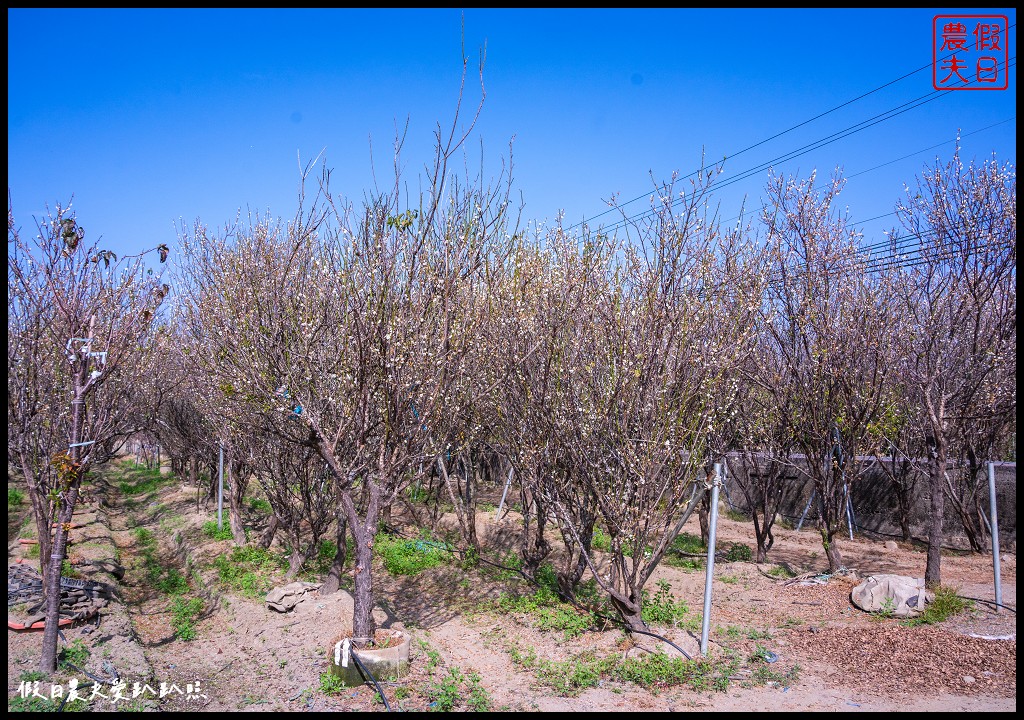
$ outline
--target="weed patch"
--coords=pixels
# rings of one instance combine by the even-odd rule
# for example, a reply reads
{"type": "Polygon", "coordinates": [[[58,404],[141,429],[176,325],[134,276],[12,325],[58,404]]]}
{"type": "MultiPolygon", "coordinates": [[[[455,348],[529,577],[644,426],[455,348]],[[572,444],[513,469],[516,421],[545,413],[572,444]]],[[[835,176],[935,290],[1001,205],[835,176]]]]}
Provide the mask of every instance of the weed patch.
{"type": "Polygon", "coordinates": [[[179,640],[190,641],[196,638],[195,622],[203,612],[205,605],[201,598],[192,598],[187,600],[180,596],[174,598],[171,605],[172,625],[176,636],[179,640]]]}
{"type": "Polygon", "coordinates": [[[728,658],[716,661],[709,658],[696,658],[689,660],[681,656],[670,657],[662,652],[641,656],[628,658],[618,663],[614,670],[614,675],[617,679],[635,684],[645,688],[660,688],[685,685],[699,692],[710,691],[722,692],[728,689],[730,676],[736,669],[738,662],[728,658]]]}
{"type": "Polygon", "coordinates": [[[918,616],[906,620],[900,623],[908,627],[913,627],[923,625],[937,624],[951,617],[964,612],[974,607],[974,602],[959,596],[954,588],[941,586],[936,589],[933,601],[927,605],[924,611],[918,616]]]}
{"type": "Polygon", "coordinates": [[[123,495],[136,496],[152,493],[174,480],[174,475],[163,475],[159,469],[149,469],[130,462],[121,463],[118,486],[123,495]]]}
{"type": "Polygon", "coordinates": [[[25,501],[25,493],[18,489],[8,487],[8,506],[9,510],[19,507],[25,501]]]}
{"type": "Polygon", "coordinates": [[[216,520],[212,520],[204,523],[202,527],[202,532],[205,536],[218,541],[231,540],[233,535],[228,524],[223,524],[219,528],[216,520]]]}
{"type": "Polygon", "coordinates": [[[269,591],[280,572],[287,568],[287,561],[283,558],[259,547],[246,546],[234,548],[231,553],[218,556],[213,563],[221,583],[247,597],[255,599],[264,595],[269,591]]]}
{"type": "Polygon", "coordinates": [[[385,569],[393,575],[415,575],[426,569],[439,566],[448,561],[452,555],[452,549],[449,545],[426,538],[412,540],[399,538],[382,532],[375,541],[375,551],[382,559],[385,569]]]}
{"type": "Polygon", "coordinates": [[[643,598],[641,616],[646,623],[678,627],[690,627],[695,625],[696,619],[688,617],[689,609],[685,601],[674,599],[668,582],[660,579],[657,583],[658,589],[652,597],[646,589],[641,593],[643,598]]]}

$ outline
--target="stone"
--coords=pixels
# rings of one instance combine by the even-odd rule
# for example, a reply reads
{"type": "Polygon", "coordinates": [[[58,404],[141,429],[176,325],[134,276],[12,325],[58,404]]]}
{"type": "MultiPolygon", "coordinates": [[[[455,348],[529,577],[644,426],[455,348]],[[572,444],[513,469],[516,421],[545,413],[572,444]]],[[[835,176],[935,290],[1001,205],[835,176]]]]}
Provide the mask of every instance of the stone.
{"type": "Polygon", "coordinates": [[[923,611],[926,605],[934,599],[934,592],[925,589],[924,578],[913,578],[891,574],[872,575],[852,590],[850,595],[852,603],[861,610],[874,613],[883,613],[893,617],[904,618],[917,616],[923,611]]]}
{"type": "Polygon", "coordinates": [[[268,608],[282,613],[290,611],[310,594],[320,588],[322,584],[297,581],[281,587],[272,589],[266,596],[266,603],[268,608]]]}
{"type": "Polygon", "coordinates": [[[898,549],[897,542],[889,540],[891,541],[885,541],[884,546],[887,550],[894,551],[898,549]]]}

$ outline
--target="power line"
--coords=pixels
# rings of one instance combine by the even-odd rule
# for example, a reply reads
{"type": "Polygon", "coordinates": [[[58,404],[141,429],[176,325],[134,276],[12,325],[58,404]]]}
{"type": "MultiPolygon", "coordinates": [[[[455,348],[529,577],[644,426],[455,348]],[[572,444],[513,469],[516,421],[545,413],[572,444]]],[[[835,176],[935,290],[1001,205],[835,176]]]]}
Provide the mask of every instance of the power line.
{"type": "MultiPolygon", "coordinates": [[[[934,66],[934,63],[930,63],[921,67],[873,89],[856,97],[819,114],[807,120],[801,122],[783,131],[751,145],[737,152],[730,155],[726,155],[726,158],[733,158],[790,132],[836,111],[885,88],[914,75],[922,71],[934,66]]],[[[573,225],[569,226],[568,230],[574,229],[606,214],[617,210],[621,211],[622,208],[633,203],[650,196],[654,192],[664,191],[667,187],[667,183],[663,183],[660,187],[651,192],[647,192],[621,204],[616,207],[603,211],[595,215],[588,219],[585,219],[573,225]]],[[[941,90],[935,90],[928,95],[922,96],[903,105],[898,106],[885,112],[888,113],[924,98],[928,98],[916,105],[898,113],[894,113],[888,117],[882,119],[889,119],[908,110],[916,108],[936,97],[929,97],[929,95],[941,94],[948,92],[950,88],[941,90]]],[[[848,133],[836,138],[830,142],[846,137],[850,134],[866,128],[860,128],[857,130],[851,130],[851,128],[856,128],[861,124],[866,123],[885,114],[881,114],[850,127],[845,130],[835,134],[848,133]]],[[[730,183],[751,177],[749,173],[754,173],[762,171],[765,167],[759,167],[761,168],[748,171],[742,176],[730,181],[730,183]]],[[[770,161],[769,165],[774,162],[784,162],[798,156],[792,154],[788,157],[782,156],[773,161],[770,161]]],[[[702,167],[680,178],[685,179],[696,175],[707,168],[702,167]]],[[[810,147],[810,149],[798,154],[804,154],[813,150],[818,149],[828,143],[824,143],[816,147],[804,146],[806,148],[810,147]]],[[[651,212],[647,211],[626,219],[627,220],[636,219],[651,212]]],[[[1007,62],[1006,67],[1003,69],[1008,71],[1009,68],[1014,66],[1015,63],[1007,62]]],[[[955,53],[951,53],[939,59],[943,60],[948,59],[955,53]]],[[[625,220],[617,223],[614,227],[620,226],[625,224],[625,220]]],[[[965,80],[957,84],[968,84],[965,80]]],[[[1007,30],[1015,26],[1015,24],[1008,26],[1007,30]]],[[[815,142],[820,142],[828,138],[824,138],[815,142]]],[[[878,123],[870,123],[867,127],[878,123]]],[[[898,160],[894,160],[893,162],[898,162],[898,160]]],[[[1011,60],[1015,60],[1015,56],[1011,60]]],[[[1001,124],[996,122],[996,125],[1001,124]]],[[[988,127],[994,127],[994,125],[988,127]]]]}
{"type": "MultiPolygon", "coordinates": [[[[934,90],[929,93],[892,108],[837,132],[819,139],[809,144],[742,172],[737,176],[716,185],[714,189],[722,189],[760,173],[777,163],[785,162],[818,149],[921,106],[948,94],[948,90],[934,90]]],[[[624,218],[603,228],[606,232],[626,228],[629,224],[671,208],[684,199],[682,197],[677,199],[671,198],[663,204],[662,208],[646,210],[624,218]]],[[[1007,69],[1015,64],[1007,64],[1007,69]]],[[[579,223],[569,228],[579,227],[579,223]]]]}

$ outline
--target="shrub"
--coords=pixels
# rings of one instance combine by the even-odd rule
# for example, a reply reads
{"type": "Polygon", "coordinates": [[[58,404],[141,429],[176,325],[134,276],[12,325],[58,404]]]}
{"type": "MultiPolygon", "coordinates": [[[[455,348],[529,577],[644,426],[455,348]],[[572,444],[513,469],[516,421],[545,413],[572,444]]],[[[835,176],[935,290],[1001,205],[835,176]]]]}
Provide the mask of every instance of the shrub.
{"type": "Polygon", "coordinates": [[[386,570],[394,575],[415,575],[426,569],[441,565],[451,557],[452,549],[449,545],[429,539],[406,540],[384,533],[378,535],[375,544],[376,553],[382,558],[386,570]]]}
{"type": "Polygon", "coordinates": [[[204,601],[200,598],[192,598],[187,600],[180,596],[174,598],[171,605],[172,621],[172,626],[178,639],[185,641],[193,640],[197,635],[195,627],[195,622],[204,610],[204,601]]]}
{"type": "Polygon", "coordinates": [[[682,626],[687,619],[688,607],[684,600],[677,600],[672,596],[669,582],[660,579],[657,583],[658,589],[652,598],[646,589],[642,593],[642,617],[645,622],[649,623],[673,626],[682,626]]]}
{"type": "Polygon", "coordinates": [[[24,492],[18,489],[9,487],[8,490],[8,506],[9,510],[18,507],[24,502],[25,496],[24,492]]]}
{"type": "Polygon", "coordinates": [[[220,541],[232,539],[233,535],[228,524],[223,524],[219,529],[216,519],[203,523],[202,530],[203,534],[208,537],[220,541]]]}
{"type": "Polygon", "coordinates": [[[906,620],[901,623],[907,627],[935,624],[973,608],[974,603],[958,595],[956,589],[944,586],[936,589],[933,601],[927,605],[924,611],[918,616],[906,620]]]}
{"type": "Polygon", "coordinates": [[[741,543],[731,543],[726,547],[725,560],[729,562],[749,562],[752,557],[752,551],[749,546],[741,543]]]}
{"type": "Polygon", "coordinates": [[[89,649],[81,639],[77,639],[63,648],[58,655],[58,667],[65,668],[71,665],[76,666],[80,668],[84,666],[91,654],[89,649]]]}

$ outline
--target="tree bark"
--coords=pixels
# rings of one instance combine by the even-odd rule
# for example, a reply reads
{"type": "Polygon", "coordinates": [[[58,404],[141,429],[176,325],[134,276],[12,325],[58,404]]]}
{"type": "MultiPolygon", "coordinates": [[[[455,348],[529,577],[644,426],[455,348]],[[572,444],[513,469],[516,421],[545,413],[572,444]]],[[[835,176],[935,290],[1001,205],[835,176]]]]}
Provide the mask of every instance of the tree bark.
{"type": "Polygon", "coordinates": [[[941,584],[941,548],[943,540],[944,510],[944,486],[946,469],[946,446],[944,438],[936,438],[932,454],[932,461],[929,468],[930,511],[928,526],[928,543],[925,576],[925,586],[935,591],[941,584]]]}

